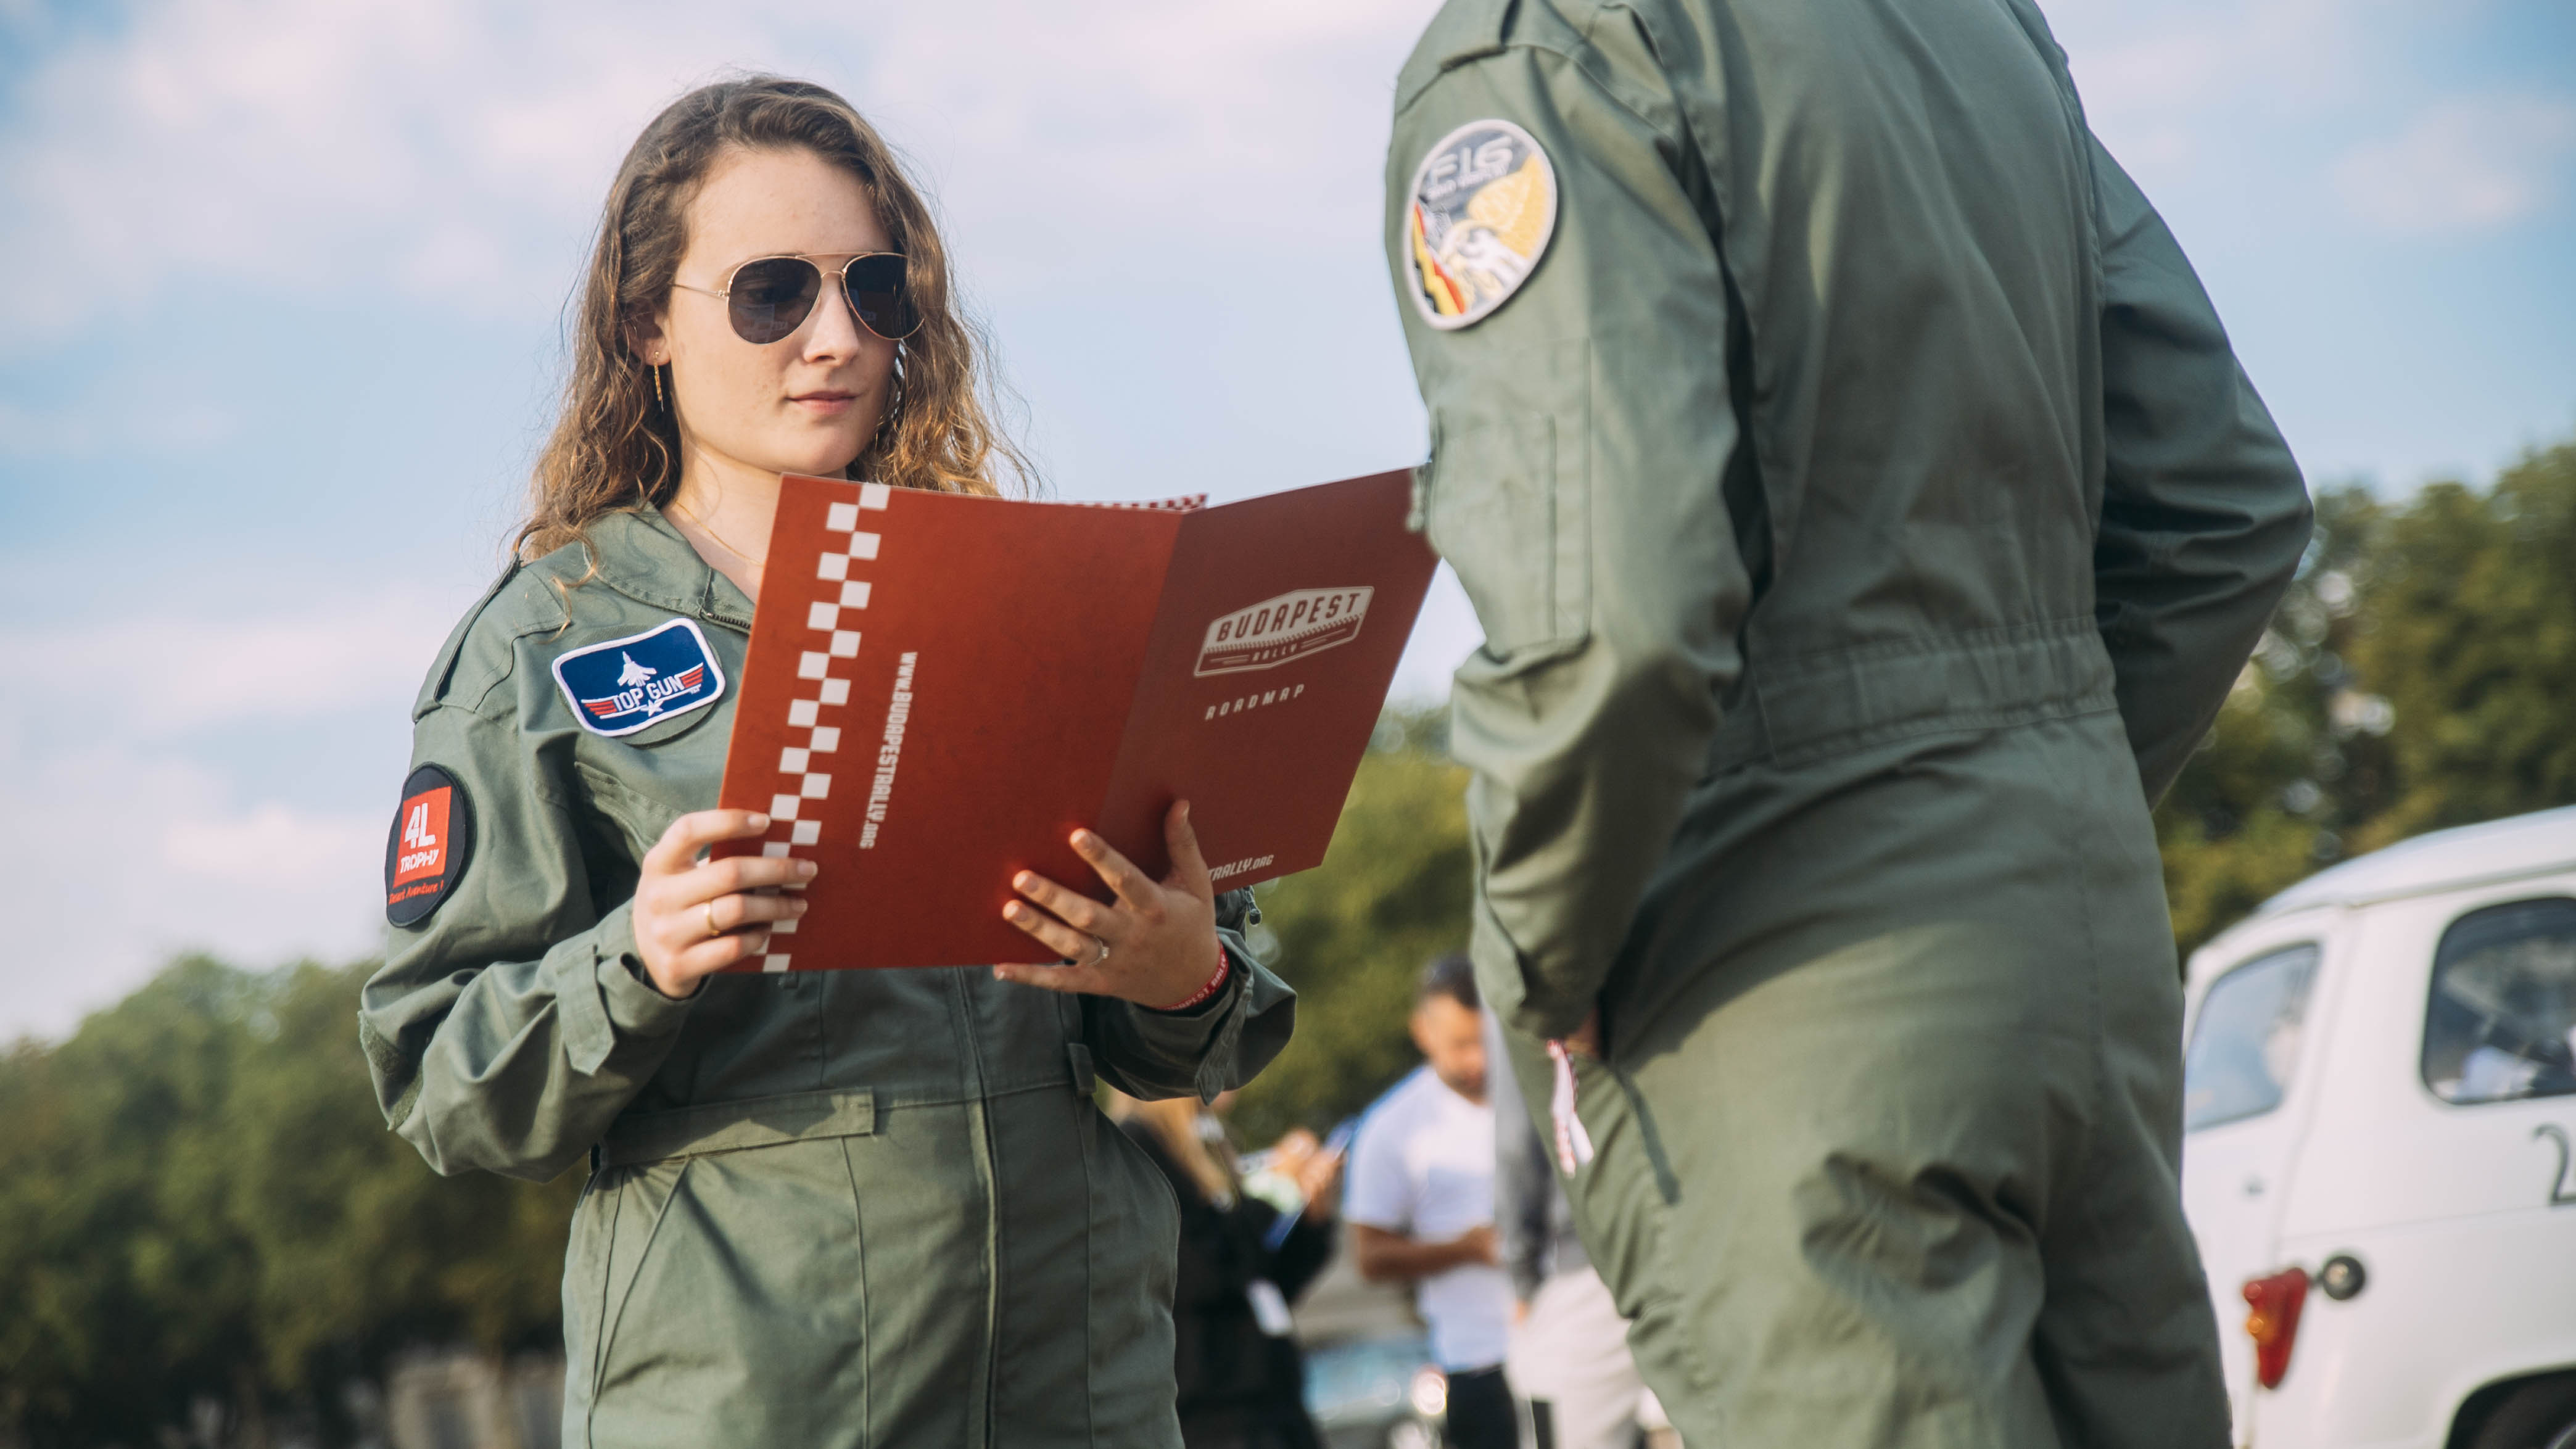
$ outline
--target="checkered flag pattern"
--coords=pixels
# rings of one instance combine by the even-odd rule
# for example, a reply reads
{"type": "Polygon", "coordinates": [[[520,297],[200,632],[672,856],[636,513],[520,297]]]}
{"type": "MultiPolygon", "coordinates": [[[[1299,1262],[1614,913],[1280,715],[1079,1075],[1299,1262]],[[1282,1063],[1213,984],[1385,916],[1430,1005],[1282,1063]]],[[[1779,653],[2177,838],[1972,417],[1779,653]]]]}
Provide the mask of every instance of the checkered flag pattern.
{"type": "MultiPolygon", "coordinates": [[[[862,646],[861,618],[871,598],[866,566],[878,559],[882,535],[862,526],[865,514],[885,510],[891,493],[888,484],[862,484],[856,501],[829,504],[825,524],[825,544],[810,571],[764,580],[763,605],[802,611],[811,645],[800,653],[797,674],[801,684],[787,710],[788,738],[803,741],[783,747],[777,763],[778,783],[767,807],[773,825],[760,853],[768,857],[798,857],[824,838],[823,804],[832,797],[834,760],[841,750],[843,727],[821,723],[825,708],[837,709],[849,703],[853,667],[862,646]]],[[[773,924],[768,951],[757,960],[763,972],[784,972],[792,965],[787,938],[795,934],[799,922],[790,918],[773,924]]]]}

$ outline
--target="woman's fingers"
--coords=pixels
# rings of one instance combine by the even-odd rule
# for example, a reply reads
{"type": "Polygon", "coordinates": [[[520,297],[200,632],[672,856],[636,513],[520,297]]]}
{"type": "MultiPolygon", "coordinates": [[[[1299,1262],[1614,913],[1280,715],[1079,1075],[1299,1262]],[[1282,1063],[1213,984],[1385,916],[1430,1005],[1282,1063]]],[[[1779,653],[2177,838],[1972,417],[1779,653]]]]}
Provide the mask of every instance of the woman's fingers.
{"type": "Polygon", "coordinates": [[[808,903],[799,897],[780,895],[757,895],[737,893],[714,898],[700,913],[711,918],[715,934],[729,933],[745,925],[802,917],[808,903]]]}
{"type": "Polygon", "coordinates": [[[1094,933],[1073,927],[1025,902],[1014,901],[1004,908],[1004,916],[1010,923],[1047,947],[1061,960],[1084,966],[1096,965],[1104,939],[1094,933]]]}
{"type": "Polygon", "coordinates": [[[675,818],[638,865],[644,873],[674,873],[689,868],[700,853],[720,841],[753,837],[765,833],[771,823],[768,816],[756,812],[723,809],[687,813],[675,818]]]}
{"type": "Polygon", "coordinates": [[[1116,913],[1111,909],[1033,872],[1021,871],[1012,881],[1013,888],[1052,915],[1077,931],[1107,939],[1118,934],[1109,919],[1116,913]]]}
{"type": "Polygon", "coordinates": [[[1113,995],[1109,979],[1096,968],[1050,964],[1004,964],[993,967],[995,978],[1059,992],[1113,995]]]}
{"type": "Polygon", "coordinates": [[[684,908],[735,893],[809,882],[818,871],[813,861],[787,857],[738,856],[709,861],[673,875],[669,882],[672,908],[684,908]]]}
{"type": "Polygon", "coordinates": [[[1213,900],[1212,883],[1190,819],[1189,803],[1185,800],[1176,800],[1167,812],[1165,824],[1167,847],[1172,867],[1166,879],[1172,887],[1185,890],[1203,900],[1213,900]]]}
{"type": "Polygon", "coordinates": [[[1071,845],[1126,907],[1141,914],[1160,913],[1159,886],[1094,831],[1077,830],[1071,838],[1071,845]]]}

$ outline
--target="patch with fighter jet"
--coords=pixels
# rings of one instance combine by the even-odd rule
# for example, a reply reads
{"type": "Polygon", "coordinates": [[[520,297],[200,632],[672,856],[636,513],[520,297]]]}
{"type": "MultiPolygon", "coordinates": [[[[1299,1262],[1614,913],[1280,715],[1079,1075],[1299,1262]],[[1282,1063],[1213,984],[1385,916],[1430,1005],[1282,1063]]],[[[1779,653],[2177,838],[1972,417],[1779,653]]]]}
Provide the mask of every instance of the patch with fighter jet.
{"type": "Polygon", "coordinates": [[[554,659],[553,674],[582,726],[596,734],[613,737],[627,735],[718,701],[725,688],[724,678],[695,620],[676,618],[651,631],[570,651],[554,659]]]}
{"type": "Polygon", "coordinates": [[[1557,184],[1550,158],[1528,131],[1509,121],[1490,118],[1460,126],[1433,144],[1418,166],[1406,201],[1404,250],[1414,303],[1429,326],[1446,331],[1464,328],[1494,313],[1518,290],[1536,268],[1550,241],[1557,212],[1557,184]]]}

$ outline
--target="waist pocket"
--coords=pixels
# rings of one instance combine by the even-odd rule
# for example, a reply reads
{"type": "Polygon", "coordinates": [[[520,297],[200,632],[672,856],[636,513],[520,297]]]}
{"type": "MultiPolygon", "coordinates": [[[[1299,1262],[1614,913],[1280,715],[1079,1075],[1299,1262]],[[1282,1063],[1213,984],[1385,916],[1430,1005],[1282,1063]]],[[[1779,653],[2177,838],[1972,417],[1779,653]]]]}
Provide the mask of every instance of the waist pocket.
{"type": "Polygon", "coordinates": [[[873,1135],[876,1129],[875,1098],[870,1091],[820,1091],[695,1106],[654,1113],[629,1114],[616,1119],[599,1149],[602,1166],[612,1168],[811,1140],[873,1135]]]}

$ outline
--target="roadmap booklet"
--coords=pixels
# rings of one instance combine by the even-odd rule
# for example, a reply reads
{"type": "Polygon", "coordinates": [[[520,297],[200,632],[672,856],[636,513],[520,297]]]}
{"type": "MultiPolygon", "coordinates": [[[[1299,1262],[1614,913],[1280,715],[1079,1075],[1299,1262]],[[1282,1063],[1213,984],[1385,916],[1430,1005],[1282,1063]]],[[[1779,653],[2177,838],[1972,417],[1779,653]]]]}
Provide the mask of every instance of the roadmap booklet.
{"type": "Polygon", "coordinates": [[[1316,866],[1322,859],[1437,561],[1424,539],[1406,529],[1411,475],[1400,470],[1205,508],[1196,499],[1128,506],[1010,501],[790,475],[782,486],[727,758],[721,804],[772,816],[765,840],[727,843],[716,854],[798,855],[820,864],[802,920],[784,923],[742,971],[953,965],[1040,959],[1046,949],[999,916],[1022,867],[1103,900],[1109,893],[1066,842],[1076,827],[1091,827],[1156,879],[1168,868],[1162,817],[1183,797],[1219,892],[1316,866]]]}

